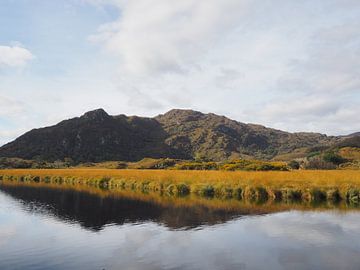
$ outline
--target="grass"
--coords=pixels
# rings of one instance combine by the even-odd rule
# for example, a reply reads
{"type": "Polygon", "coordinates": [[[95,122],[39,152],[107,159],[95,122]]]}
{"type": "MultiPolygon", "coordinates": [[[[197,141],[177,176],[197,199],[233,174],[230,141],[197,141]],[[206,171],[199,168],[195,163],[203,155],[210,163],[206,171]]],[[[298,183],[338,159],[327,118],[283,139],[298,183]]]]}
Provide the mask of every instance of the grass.
{"type": "Polygon", "coordinates": [[[13,181],[5,181],[4,185],[11,185],[15,186],[19,185],[25,185],[34,188],[47,188],[67,190],[75,190],[78,192],[85,192],[103,198],[123,198],[151,203],[164,207],[192,208],[197,207],[202,208],[206,208],[217,211],[235,212],[239,214],[262,214],[292,210],[307,211],[305,210],[318,211],[331,210],[335,209],[339,211],[343,211],[356,210],[357,205],[345,203],[346,201],[335,203],[331,201],[325,201],[321,203],[315,204],[309,201],[300,201],[296,202],[290,201],[284,201],[280,203],[271,201],[261,201],[239,200],[235,198],[226,199],[218,198],[217,197],[211,198],[198,196],[194,194],[189,194],[189,196],[172,196],[168,193],[161,193],[155,192],[147,193],[139,192],[134,190],[110,189],[103,189],[86,185],[72,184],[64,183],[60,184],[46,183],[41,182],[39,183],[30,182],[20,183],[13,181]]]}
{"type": "Polygon", "coordinates": [[[353,160],[360,160],[360,150],[359,148],[351,147],[346,147],[342,148],[338,151],[339,155],[346,159],[353,160]]]}
{"type": "Polygon", "coordinates": [[[93,169],[19,169],[15,170],[0,170],[0,180],[26,182],[62,184],[63,183],[92,186],[104,189],[137,190],[144,192],[158,192],[178,196],[195,195],[203,197],[233,198],[250,200],[301,201],[309,201],[344,200],[355,204],[359,203],[360,189],[360,171],[354,170],[309,171],[305,170],[287,172],[283,171],[254,172],[238,171],[192,171],[170,170],[129,170],[93,169]]]}

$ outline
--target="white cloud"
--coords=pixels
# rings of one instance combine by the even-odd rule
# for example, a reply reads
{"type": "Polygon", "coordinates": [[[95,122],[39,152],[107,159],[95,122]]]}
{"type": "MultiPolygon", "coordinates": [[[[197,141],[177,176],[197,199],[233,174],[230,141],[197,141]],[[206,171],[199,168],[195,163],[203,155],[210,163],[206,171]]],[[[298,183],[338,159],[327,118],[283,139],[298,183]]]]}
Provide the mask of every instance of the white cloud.
{"type": "MultiPolygon", "coordinates": [[[[314,131],[333,134],[341,134],[360,129],[355,116],[359,111],[358,107],[360,86],[360,3],[355,1],[320,1],[316,3],[309,1],[298,2],[278,1],[205,1],[187,0],[173,3],[165,0],[143,0],[135,1],[99,0],[97,4],[113,4],[121,11],[118,19],[111,23],[103,25],[91,39],[102,43],[106,51],[117,58],[119,73],[125,83],[119,85],[119,89],[124,89],[127,85],[139,92],[144,93],[145,99],[153,97],[161,108],[182,107],[183,102],[170,97],[186,95],[190,100],[185,103],[195,109],[219,112],[245,122],[255,122],[291,131],[314,131]]],[[[141,104],[141,95],[136,95],[137,104],[141,104]]]]}
{"type": "Polygon", "coordinates": [[[241,17],[247,9],[247,1],[231,0],[220,1],[216,0],[201,1],[191,0],[176,1],[158,0],[139,0],[135,1],[116,1],[121,13],[119,19],[114,22],[103,25],[99,28],[98,33],[90,38],[91,40],[104,43],[106,50],[119,57],[122,68],[132,73],[139,74],[177,72],[186,72],[190,68],[197,68],[198,60],[229,31],[236,26],[237,18],[241,17]]]}
{"type": "Polygon", "coordinates": [[[350,18],[342,19],[341,23],[337,22],[316,28],[306,41],[304,49],[305,57],[296,59],[296,61],[289,62],[288,67],[278,79],[277,84],[277,96],[263,102],[263,109],[249,112],[254,114],[260,122],[269,124],[275,127],[295,131],[320,131],[333,134],[346,134],[360,129],[360,125],[356,119],[360,112],[359,104],[360,100],[360,21],[350,18]]]}
{"type": "Polygon", "coordinates": [[[16,45],[14,46],[0,46],[0,67],[2,66],[17,67],[24,67],[27,63],[29,61],[33,59],[34,59],[34,55],[28,50],[22,47],[16,45]]]}
{"type": "Polygon", "coordinates": [[[0,96],[0,117],[14,115],[12,114],[22,113],[23,111],[23,107],[21,103],[12,99],[8,98],[4,96],[0,96]]]}
{"type": "Polygon", "coordinates": [[[296,95],[291,98],[287,97],[282,100],[271,102],[267,102],[261,110],[252,110],[246,111],[247,115],[252,115],[259,122],[283,130],[298,131],[321,132],[336,135],[345,135],[360,130],[360,126],[357,122],[356,119],[360,113],[360,108],[358,105],[358,97],[353,96],[353,100],[337,95],[333,96],[327,96],[320,94],[313,94],[301,97],[296,95]]]}
{"type": "Polygon", "coordinates": [[[279,88],[288,89],[292,88],[297,91],[312,93],[316,92],[333,93],[339,94],[348,92],[359,91],[360,87],[360,79],[359,75],[360,69],[360,21],[354,22],[350,19],[340,24],[336,24],[329,27],[323,27],[316,29],[307,43],[306,50],[306,58],[302,59],[290,64],[289,72],[284,73],[280,81],[279,88]]]}

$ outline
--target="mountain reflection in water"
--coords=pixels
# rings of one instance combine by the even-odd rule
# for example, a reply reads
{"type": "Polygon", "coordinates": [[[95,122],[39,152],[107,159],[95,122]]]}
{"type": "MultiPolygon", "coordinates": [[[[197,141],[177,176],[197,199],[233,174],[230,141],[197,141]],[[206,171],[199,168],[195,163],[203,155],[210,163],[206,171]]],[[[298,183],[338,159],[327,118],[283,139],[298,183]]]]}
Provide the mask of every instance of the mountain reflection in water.
{"type": "Polygon", "coordinates": [[[218,209],[213,209],[203,206],[195,205],[192,207],[186,207],[170,205],[161,205],[154,202],[148,202],[116,196],[103,197],[88,193],[70,189],[60,189],[44,187],[37,187],[18,184],[16,185],[4,185],[0,185],[0,190],[22,202],[26,210],[30,212],[38,212],[45,211],[58,218],[70,222],[76,222],[85,228],[97,231],[109,224],[139,223],[151,221],[164,225],[172,229],[185,229],[194,228],[203,225],[211,225],[228,221],[242,214],[241,211],[218,209]]]}
{"type": "Polygon", "coordinates": [[[36,184],[0,183],[0,269],[13,270],[23,269],[30,270],[87,270],[91,269],[122,270],[142,269],[147,270],[168,270],[172,269],[193,270],[267,269],[271,270],[302,269],[336,270],[341,269],[359,269],[360,261],[360,211],[341,211],[347,209],[345,204],[334,206],[324,205],[314,209],[310,204],[296,205],[275,205],[270,202],[260,205],[241,201],[192,198],[176,198],[151,194],[125,193],[80,186],[67,187],[36,184]],[[307,210],[312,211],[287,211],[292,209],[307,210]],[[324,209],[334,209],[330,211],[321,211],[324,209]]]}

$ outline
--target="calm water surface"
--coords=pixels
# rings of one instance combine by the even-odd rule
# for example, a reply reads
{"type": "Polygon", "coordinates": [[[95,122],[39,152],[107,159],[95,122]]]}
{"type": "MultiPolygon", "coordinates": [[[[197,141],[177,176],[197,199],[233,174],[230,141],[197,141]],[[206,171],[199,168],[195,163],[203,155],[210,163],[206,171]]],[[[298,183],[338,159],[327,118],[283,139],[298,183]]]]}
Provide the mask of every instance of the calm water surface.
{"type": "Polygon", "coordinates": [[[324,212],[314,211],[291,211],[261,215],[243,215],[238,211],[211,210],[204,207],[161,206],[155,203],[127,199],[119,197],[100,197],[83,192],[23,186],[9,186],[0,184],[0,269],[125,269],[155,269],[347,269],[360,269],[360,211],[343,212],[333,210],[324,212]]]}

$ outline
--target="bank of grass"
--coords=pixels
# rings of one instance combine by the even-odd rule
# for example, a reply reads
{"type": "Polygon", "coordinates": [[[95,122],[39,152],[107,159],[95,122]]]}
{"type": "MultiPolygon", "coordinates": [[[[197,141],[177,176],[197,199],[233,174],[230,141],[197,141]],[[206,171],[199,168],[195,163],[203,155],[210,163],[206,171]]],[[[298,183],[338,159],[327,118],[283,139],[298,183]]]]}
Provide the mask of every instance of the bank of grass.
{"type": "Polygon", "coordinates": [[[232,212],[238,214],[262,214],[285,211],[292,210],[307,211],[305,210],[320,211],[336,209],[338,211],[344,211],[355,210],[359,207],[353,204],[349,204],[344,201],[338,202],[328,201],[324,201],[320,203],[316,203],[309,201],[298,201],[294,202],[290,201],[274,202],[270,200],[264,201],[239,200],[235,198],[230,199],[201,197],[194,194],[187,196],[172,196],[168,193],[150,192],[148,193],[135,190],[109,189],[103,189],[87,185],[64,183],[60,184],[27,182],[23,183],[19,183],[15,181],[4,181],[4,185],[16,186],[19,185],[25,185],[34,188],[47,188],[67,190],[75,190],[78,192],[83,192],[103,198],[115,198],[127,199],[146,202],[166,207],[189,208],[199,207],[206,208],[217,211],[221,211],[232,212]]]}
{"type": "Polygon", "coordinates": [[[19,170],[0,170],[0,180],[26,182],[60,184],[64,183],[99,187],[104,189],[137,190],[144,192],[158,192],[176,196],[195,195],[201,197],[233,198],[247,200],[266,201],[270,200],[279,201],[346,201],[352,204],[358,204],[360,200],[360,171],[353,170],[309,171],[281,171],[253,172],[237,171],[233,172],[225,171],[193,171],[171,170],[122,170],[100,169],[21,169],[19,170]]]}

